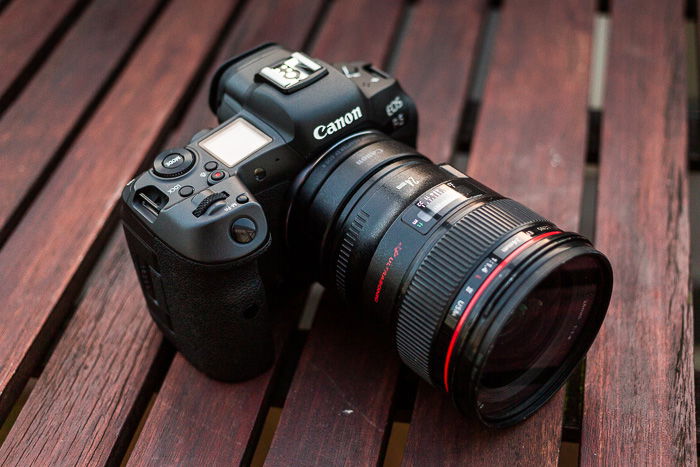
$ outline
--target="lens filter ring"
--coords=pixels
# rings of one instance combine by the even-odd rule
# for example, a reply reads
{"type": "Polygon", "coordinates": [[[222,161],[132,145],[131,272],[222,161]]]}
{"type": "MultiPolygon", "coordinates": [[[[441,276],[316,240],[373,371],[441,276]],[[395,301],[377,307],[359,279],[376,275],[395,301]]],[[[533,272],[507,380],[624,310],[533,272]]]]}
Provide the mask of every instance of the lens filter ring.
{"type": "Polygon", "coordinates": [[[552,232],[534,236],[502,263],[503,268],[493,274],[493,282],[484,286],[485,292],[469,315],[465,315],[463,328],[456,330],[454,324],[446,326],[456,338],[451,361],[446,363],[443,371],[449,370],[449,392],[458,408],[464,413],[472,414],[485,425],[495,427],[510,426],[527,418],[549,400],[562,385],[591,345],[604,318],[611,291],[612,274],[608,260],[580,236],[567,232],[552,232]]]}
{"type": "Polygon", "coordinates": [[[539,241],[550,236],[563,233],[557,229],[541,233],[530,233],[520,232],[499,246],[495,251],[502,250],[504,245],[514,244],[518,246],[510,248],[508,254],[500,257],[495,254],[490,255],[467,279],[457,295],[453,300],[446,319],[458,320],[452,329],[452,334],[445,352],[444,361],[442,368],[442,380],[445,390],[449,391],[450,368],[457,340],[472,310],[478,302],[483,293],[487,290],[490,284],[502,274],[507,267],[519,254],[539,241]]]}
{"type": "Polygon", "coordinates": [[[395,340],[399,354],[404,362],[425,380],[437,385],[442,385],[431,365],[434,340],[453,297],[464,280],[484,256],[492,250],[499,240],[531,224],[549,222],[544,218],[511,199],[503,198],[482,205],[470,211],[443,235],[420,263],[408,286],[398,309],[395,340]]]}

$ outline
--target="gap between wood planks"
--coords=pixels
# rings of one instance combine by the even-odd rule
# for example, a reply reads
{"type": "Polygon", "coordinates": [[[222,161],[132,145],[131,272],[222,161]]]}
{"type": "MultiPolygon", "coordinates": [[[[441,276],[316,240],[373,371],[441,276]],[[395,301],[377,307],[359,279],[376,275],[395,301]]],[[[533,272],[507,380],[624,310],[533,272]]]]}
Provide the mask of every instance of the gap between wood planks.
{"type": "MultiPolygon", "coordinates": [[[[53,30],[48,33],[42,42],[12,80],[4,90],[0,89],[0,116],[11,105],[14,100],[22,91],[33,75],[44,63],[69,29],[71,28],[80,17],[90,2],[87,0],[77,0],[70,8],[65,16],[57,22],[53,30]]],[[[4,11],[9,2],[0,2],[0,14],[4,11]]]]}
{"type": "Polygon", "coordinates": [[[700,335],[700,66],[700,49],[698,41],[698,4],[693,0],[688,0],[686,4],[686,33],[688,60],[688,151],[689,175],[689,199],[691,238],[691,271],[694,331],[694,362],[696,409],[696,424],[700,423],[697,400],[700,393],[700,344],[698,336],[700,335]]]}
{"type": "MultiPolygon", "coordinates": [[[[57,331],[50,337],[50,342],[42,351],[38,364],[30,370],[34,381],[39,376],[44,365],[50,356],[56,342],[60,339],[76,305],[80,301],[89,276],[105,251],[105,246],[117,227],[118,216],[116,208],[111,212],[98,237],[91,246],[88,254],[66,290],[59,306],[64,310],[61,314],[61,321],[56,325],[57,331]]],[[[213,45],[203,57],[187,88],[170,119],[165,122],[148,154],[154,154],[154,151],[162,146],[167,136],[184,114],[181,110],[193,99],[196,90],[202,82],[208,69],[214,66],[213,60],[229,30],[232,22],[245,2],[241,2],[234,10],[216,38],[213,45]]],[[[100,104],[100,100],[105,96],[123,69],[158,19],[159,14],[170,0],[161,0],[131,44],[115,70],[103,84],[97,98],[92,101],[84,115],[80,120],[81,125],[87,122],[89,117],[100,104]]],[[[31,378],[11,408],[11,413],[19,413],[30,394],[33,386],[31,378]]],[[[12,426],[13,416],[6,417],[0,430],[0,445],[12,426]]],[[[150,160],[144,160],[137,173],[150,164],[150,160]]],[[[161,381],[156,382],[156,388],[165,376],[164,372],[158,377],[161,381]]],[[[71,132],[80,133],[77,128],[71,132]]],[[[161,364],[162,360],[155,359],[161,364]]]]}
{"type": "MultiPolygon", "coordinates": [[[[475,71],[475,75],[471,81],[473,85],[469,103],[463,115],[464,127],[463,135],[468,135],[468,139],[460,139],[453,161],[459,167],[465,167],[468,154],[470,140],[478,114],[480,95],[479,82],[483,82],[488,66],[488,50],[494,38],[498,20],[498,9],[493,9],[487,20],[494,25],[487,24],[482,43],[481,53],[477,61],[484,69],[475,71]]],[[[598,137],[602,116],[602,100],[596,101],[592,96],[589,114],[589,147],[590,163],[586,171],[586,188],[584,194],[581,231],[592,237],[594,221],[593,212],[595,204],[595,189],[597,178],[597,159],[598,137]],[[594,105],[599,101],[601,105],[594,105]]],[[[410,417],[411,402],[409,406],[408,421],[404,418],[406,414],[392,418],[389,438],[384,459],[385,465],[393,465],[402,450],[410,417]]],[[[698,234],[700,230],[696,216],[690,216],[695,228],[691,237],[693,241],[693,250],[696,254],[693,265],[696,272],[694,288],[696,292],[695,309],[697,317],[698,305],[698,290],[700,286],[698,273],[700,269],[697,252],[700,247],[698,243],[698,234]]],[[[697,69],[694,74],[690,74],[689,104],[691,111],[691,120],[697,111],[697,69]],[[695,93],[690,92],[695,88],[695,93]]],[[[692,32],[689,36],[689,50],[696,54],[696,18],[687,23],[692,32]]],[[[270,426],[273,430],[279,417],[279,408],[273,406],[268,413],[266,427],[270,426]]],[[[696,171],[691,174],[691,193],[700,193],[700,177],[696,171]]],[[[594,31],[594,44],[596,40],[596,34],[607,36],[607,32],[597,32],[602,22],[607,23],[605,14],[600,14],[596,20],[596,27],[594,31]]],[[[264,427],[257,448],[264,452],[266,440],[266,432],[264,427]]],[[[692,206],[692,201],[700,198],[691,195],[691,213],[697,213],[699,205],[692,206]]],[[[406,9],[405,22],[410,21],[410,4],[406,9]]],[[[400,30],[397,34],[395,48],[400,44],[401,36],[400,30]]],[[[407,388],[401,388],[401,382],[397,387],[397,396],[407,388]]],[[[562,451],[571,449],[567,442],[563,444],[562,451]]],[[[599,79],[602,84],[604,72],[604,65],[599,79]]],[[[25,392],[31,390],[31,384],[28,384],[25,392]]],[[[253,460],[259,459],[257,450],[253,460]]],[[[593,80],[595,82],[595,70],[592,70],[593,80]]],[[[601,97],[604,91],[600,90],[597,95],[601,97]]],[[[2,441],[2,430],[0,430],[0,444],[2,441]]],[[[15,406],[21,410],[21,402],[15,406]]],[[[599,49],[594,45],[594,53],[599,49]]],[[[391,55],[386,60],[391,63],[391,55]]],[[[310,309],[314,309],[314,305],[310,304],[310,309]]],[[[696,362],[698,361],[696,346],[696,362]]],[[[148,416],[146,410],[143,417],[148,416]]],[[[691,63],[698,64],[694,59],[691,63]]],[[[409,380],[407,386],[412,386],[409,380]]],[[[311,38],[309,43],[314,43],[311,38]]],[[[593,63],[595,68],[596,59],[593,63]]]]}
{"type": "MultiPolygon", "coordinates": [[[[128,63],[132,56],[139,47],[157,19],[170,0],[160,0],[146,18],[138,32],[131,39],[122,55],[116,62],[112,70],[96,90],[94,95],[87,103],[77,117],[74,124],[63,136],[55,150],[39,170],[40,174],[30,183],[30,187],[22,198],[17,200],[15,207],[10,213],[4,225],[0,224],[0,249],[11,235],[40,193],[42,187],[52,175],[55,169],[61,162],[79,136],[83,128],[90,120],[128,63]]],[[[0,104],[0,114],[6,109],[0,104]]],[[[32,72],[40,72],[38,65],[32,72]]],[[[30,79],[24,78],[23,86],[30,79]]]]}

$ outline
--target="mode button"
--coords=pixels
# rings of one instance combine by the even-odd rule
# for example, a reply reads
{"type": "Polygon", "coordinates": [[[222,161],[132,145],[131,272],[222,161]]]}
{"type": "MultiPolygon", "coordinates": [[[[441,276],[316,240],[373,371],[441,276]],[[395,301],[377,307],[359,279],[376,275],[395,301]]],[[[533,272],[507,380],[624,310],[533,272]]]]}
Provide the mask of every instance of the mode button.
{"type": "Polygon", "coordinates": [[[173,178],[184,174],[191,169],[194,164],[195,159],[193,154],[189,150],[182,148],[184,149],[178,149],[168,150],[158,155],[154,161],[153,170],[157,176],[165,178],[173,178]]]}

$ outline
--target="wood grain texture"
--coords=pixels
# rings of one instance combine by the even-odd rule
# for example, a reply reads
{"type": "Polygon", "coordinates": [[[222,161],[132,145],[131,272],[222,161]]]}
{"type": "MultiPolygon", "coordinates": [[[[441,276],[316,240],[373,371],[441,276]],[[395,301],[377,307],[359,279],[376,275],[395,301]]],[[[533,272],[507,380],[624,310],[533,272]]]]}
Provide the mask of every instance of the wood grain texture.
{"type": "Polygon", "coordinates": [[[26,209],[26,205],[20,206],[20,202],[35,188],[34,184],[46,176],[45,169],[74,128],[83,112],[127,51],[131,42],[146,23],[149,15],[157,4],[157,0],[102,0],[91,5],[20,96],[0,119],[0,166],[8,168],[0,172],[0,238],[5,236],[6,223],[16,209],[26,209]]]}
{"type": "Polygon", "coordinates": [[[125,429],[139,420],[131,412],[138,404],[145,405],[141,392],[161,342],[161,336],[149,317],[142,296],[132,292],[140,290],[134,270],[126,267],[128,252],[122,233],[118,232],[96,267],[82,300],[6,439],[0,448],[0,465],[102,465],[119,460],[119,454],[126,446],[125,429]]]}
{"type": "Polygon", "coordinates": [[[436,162],[447,162],[453,153],[463,112],[466,106],[470,72],[474,59],[479,31],[483,16],[487,10],[486,1],[480,0],[427,0],[417,3],[413,11],[397,56],[393,73],[398,79],[405,91],[415,100],[419,114],[419,132],[418,149],[436,162]]]}
{"type": "Polygon", "coordinates": [[[687,161],[686,58],[682,0],[662,2],[616,0],[612,5],[612,27],[600,157],[596,238],[598,247],[609,255],[615,275],[613,297],[602,331],[587,358],[581,449],[581,465],[696,465],[695,407],[693,381],[693,321],[689,297],[689,235],[687,161]]]}
{"type": "MultiPolygon", "coordinates": [[[[189,464],[233,465],[241,462],[247,454],[246,449],[265,409],[267,390],[275,371],[269,372],[248,382],[233,384],[224,384],[214,381],[197,371],[178,353],[172,364],[129,461],[133,465],[162,465],[170,463],[189,464]]],[[[199,128],[215,126],[216,120],[208,106],[209,78],[217,66],[228,58],[265,41],[273,40],[292,48],[302,48],[322,2],[266,0],[248,3],[241,13],[215,60],[181,124],[170,136],[168,145],[177,146],[188,140],[199,128]]],[[[280,307],[274,311],[283,320],[276,330],[278,352],[292,327],[290,318],[294,310],[280,307]]]]}
{"type": "Polygon", "coordinates": [[[42,190],[0,253],[0,277],[9,278],[0,282],[0,296],[4,298],[0,316],[4,331],[0,336],[0,419],[4,416],[63,316],[66,304],[72,300],[95,251],[92,247],[110,216],[124,186],[141,165],[200,67],[204,56],[211,49],[235,4],[226,0],[212,0],[195,4],[186,0],[176,0],[169,4],[102,104],[42,190]]]}
{"type": "MultiPolygon", "coordinates": [[[[251,380],[234,384],[218,382],[207,377],[197,370],[178,353],[172,363],[162,387],[127,464],[137,466],[150,465],[154,466],[173,465],[240,465],[252,456],[253,445],[250,440],[264,419],[269,386],[275,375],[277,367],[251,380]]],[[[294,323],[295,309],[285,309],[280,306],[276,311],[281,321],[276,327],[275,342],[278,357],[294,323]]]]}
{"type": "MultiPolygon", "coordinates": [[[[332,297],[325,295],[303,351],[266,460],[267,465],[370,465],[379,461],[399,366],[398,360],[392,351],[390,334],[378,329],[380,324],[345,309],[332,297]]],[[[389,49],[393,32],[391,21],[397,26],[402,6],[399,2],[385,2],[363,5],[347,2],[340,2],[333,5],[319,33],[311,54],[333,61],[367,58],[380,66],[389,49]],[[357,34],[358,27],[365,32],[365,21],[372,23],[380,17],[386,30],[378,34],[357,34]]],[[[374,32],[379,23],[366,30],[374,32]]]]}
{"type": "Polygon", "coordinates": [[[344,5],[340,2],[330,8],[313,46],[313,55],[330,63],[354,61],[359,60],[367,61],[381,68],[385,61],[390,50],[389,46],[398,26],[404,6],[402,0],[386,0],[379,2],[372,0],[355,0],[349,5],[344,5]]]}
{"type": "MultiPolygon", "coordinates": [[[[513,0],[503,6],[493,55],[467,173],[478,180],[550,218],[565,229],[577,229],[584,175],[586,132],[586,105],[594,2],[550,0],[526,1],[513,0]]],[[[450,403],[425,384],[419,390],[404,460],[407,465],[443,464],[460,465],[468,458],[470,465],[557,465],[563,409],[563,391],[526,422],[510,429],[493,431],[484,429],[475,422],[459,418],[450,403]]]]}
{"type": "Polygon", "coordinates": [[[322,301],[293,379],[272,444],[265,463],[271,466],[298,465],[375,465],[380,457],[399,366],[398,358],[394,355],[390,334],[370,317],[344,309],[338,304],[337,299],[326,294],[322,301]]]}
{"type": "Polygon", "coordinates": [[[2,13],[0,17],[0,61],[2,68],[0,75],[0,96],[4,96],[12,84],[19,76],[35,59],[49,39],[61,28],[62,23],[71,20],[65,17],[83,0],[27,0],[11,2],[2,13]]]}

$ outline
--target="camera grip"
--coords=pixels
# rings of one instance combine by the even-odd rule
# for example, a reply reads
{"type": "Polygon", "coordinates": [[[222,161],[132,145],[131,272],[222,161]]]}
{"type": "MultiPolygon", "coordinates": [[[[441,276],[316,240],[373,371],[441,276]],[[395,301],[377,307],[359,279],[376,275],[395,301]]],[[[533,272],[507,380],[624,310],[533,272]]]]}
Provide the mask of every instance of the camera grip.
{"type": "Polygon", "coordinates": [[[249,379],[269,369],[274,360],[273,341],[264,288],[258,269],[257,257],[269,247],[269,242],[252,257],[224,264],[205,264],[194,262],[180,255],[153,235],[146,242],[125,224],[126,236],[152,316],[165,335],[193,366],[213,378],[224,381],[240,381],[249,379]]]}

